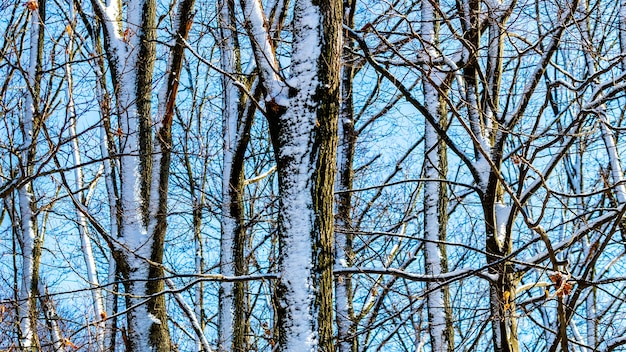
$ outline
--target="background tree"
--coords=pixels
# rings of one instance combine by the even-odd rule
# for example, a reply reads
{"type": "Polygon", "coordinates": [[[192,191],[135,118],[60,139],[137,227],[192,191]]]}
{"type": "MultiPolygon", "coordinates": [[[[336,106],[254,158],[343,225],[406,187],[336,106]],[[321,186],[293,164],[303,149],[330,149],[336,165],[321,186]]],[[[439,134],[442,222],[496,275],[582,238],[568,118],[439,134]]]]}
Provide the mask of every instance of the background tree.
{"type": "Polygon", "coordinates": [[[167,351],[171,350],[164,295],[159,294],[164,288],[162,267],[167,218],[167,201],[171,155],[171,130],[179,78],[183,62],[184,40],[188,36],[194,1],[179,2],[175,20],[173,44],[163,84],[158,96],[157,111],[154,120],[151,113],[151,100],[155,59],[156,13],[156,1],[140,1],[127,4],[125,14],[119,2],[104,3],[97,0],[91,3],[103,25],[105,47],[113,84],[119,127],[119,188],[117,209],[120,213],[120,236],[111,243],[114,256],[125,283],[125,290],[129,295],[126,300],[128,327],[126,345],[128,350],[150,350],[167,351]]]}
{"type": "MultiPolygon", "coordinates": [[[[236,83],[242,73],[240,58],[238,34],[236,30],[235,9],[235,2],[224,0],[219,3],[219,19],[220,67],[224,74],[222,78],[223,92],[222,132],[224,145],[223,150],[222,201],[222,229],[220,266],[222,274],[229,276],[241,276],[247,274],[244,251],[246,243],[246,229],[244,221],[245,210],[244,197],[244,159],[256,106],[247,102],[245,93],[249,91],[249,85],[245,87],[246,91],[242,93],[236,83]]],[[[221,286],[220,299],[220,351],[247,351],[248,324],[245,318],[246,309],[245,282],[223,282],[221,286]]]]}
{"type": "Polygon", "coordinates": [[[34,197],[33,181],[28,179],[34,175],[38,154],[37,142],[45,116],[40,107],[40,85],[43,49],[43,35],[42,28],[43,22],[46,17],[45,3],[29,2],[27,16],[30,20],[28,46],[28,63],[25,69],[20,72],[26,85],[25,100],[20,123],[22,137],[21,152],[18,156],[18,174],[13,176],[27,181],[17,189],[18,197],[19,216],[20,228],[18,236],[22,254],[22,262],[21,283],[19,289],[17,315],[19,322],[19,347],[27,351],[35,351],[39,346],[37,331],[37,296],[39,292],[39,270],[42,240],[42,235],[37,218],[38,204],[34,197]]]}

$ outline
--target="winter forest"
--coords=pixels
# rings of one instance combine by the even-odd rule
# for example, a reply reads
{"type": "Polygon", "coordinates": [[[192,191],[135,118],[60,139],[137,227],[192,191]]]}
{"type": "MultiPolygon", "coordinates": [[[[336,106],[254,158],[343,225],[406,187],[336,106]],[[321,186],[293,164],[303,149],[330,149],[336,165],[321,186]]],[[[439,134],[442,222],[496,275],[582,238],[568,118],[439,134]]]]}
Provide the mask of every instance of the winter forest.
{"type": "Polygon", "coordinates": [[[441,351],[554,352],[626,351],[626,175],[626,0],[0,0],[0,351],[123,351],[282,352],[441,351]]]}

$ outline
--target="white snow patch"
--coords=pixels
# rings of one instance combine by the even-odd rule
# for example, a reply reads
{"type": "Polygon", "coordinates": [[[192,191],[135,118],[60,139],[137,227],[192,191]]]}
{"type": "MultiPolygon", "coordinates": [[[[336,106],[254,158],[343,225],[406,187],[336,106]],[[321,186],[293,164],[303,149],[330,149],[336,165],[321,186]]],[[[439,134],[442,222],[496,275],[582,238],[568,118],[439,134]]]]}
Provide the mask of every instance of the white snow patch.
{"type": "Polygon", "coordinates": [[[504,243],[506,236],[506,226],[510,214],[511,208],[510,206],[507,206],[500,202],[495,204],[496,224],[496,238],[500,244],[504,243]]]}
{"type": "Polygon", "coordinates": [[[148,312],[147,316],[150,321],[154,324],[162,325],[160,324],[162,324],[161,320],[157,318],[153,315],[149,313],[148,312]]]}
{"type": "Polygon", "coordinates": [[[491,168],[488,162],[482,154],[478,159],[473,165],[478,173],[479,179],[478,184],[481,189],[486,189],[488,181],[491,168]]]}

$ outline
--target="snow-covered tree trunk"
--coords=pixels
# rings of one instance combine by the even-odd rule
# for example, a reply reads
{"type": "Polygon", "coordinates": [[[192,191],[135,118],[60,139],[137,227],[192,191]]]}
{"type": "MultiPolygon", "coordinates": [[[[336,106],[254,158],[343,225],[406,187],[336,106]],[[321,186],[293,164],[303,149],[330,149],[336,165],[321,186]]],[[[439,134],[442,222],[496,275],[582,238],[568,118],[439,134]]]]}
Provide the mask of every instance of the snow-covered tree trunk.
{"type": "Polygon", "coordinates": [[[120,220],[118,243],[114,244],[114,255],[121,274],[126,279],[125,288],[127,294],[126,305],[130,310],[127,315],[127,350],[132,351],[171,351],[164,295],[157,295],[164,289],[162,264],[167,220],[167,199],[171,146],[171,129],[179,76],[183,62],[184,40],[188,35],[193,6],[193,0],[186,0],[179,3],[175,19],[175,36],[171,43],[171,50],[163,86],[158,95],[158,110],[153,122],[150,108],[152,99],[152,72],[155,60],[156,4],[154,0],[128,1],[123,23],[121,4],[115,1],[106,4],[98,0],[93,0],[92,4],[105,27],[105,45],[115,92],[119,128],[117,133],[120,140],[119,200],[120,220]]]}
{"type": "Polygon", "coordinates": [[[265,106],[277,165],[280,198],[278,207],[279,261],[279,280],[277,287],[279,334],[279,351],[333,351],[333,268],[334,264],[333,217],[333,197],[339,102],[339,84],[341,41],[342,3],[335,0],[315,1],[301,0],[295,2],[293,17],[293,41],[291,53],[290,79],[282,80],[265,25],[264,15],[259,0],[242,1],[247,29],[255,45],[255,57],[261,73],[265,97],[265,106]]]}
{"type": "MultiPolygon", "coordinates": [[[[97,54],[92,66],[96,77],[95,87],[95,96],[98,102],[100,118],[98,126],[99,138],[99,149],[103,160],[102,165],[104,182],[109,206],[108,235],[114,238],[119,237],[119,225],[120,221],[118,180],[119,170],[119,161],[111,156],[117,155],[117,149],[114,142],[111,120],[112,110],[111,97],[107,89],[106,79],[103,73],[106,71],[103,50],[100,46],[100,35],[93,32],[93,28],[89,24],[85,16],[80,16],[87,28],[91,30],[90,37],[92,43],[97,54]]],[[[104,351],[114,352],[116,345],[117,316],[119,284],[119,272],[115,261],[114,250],[108,253],[107,281],[109,285],[104,293],[104,315],[98,318],[106,319],[104,323],[104,351]],[[108,318],[109,314],[113,317],[108,318]]],[[[81,211],[79,216],[85,216],[81,211]]]]}
{"type": "MultiPolygon", "coordinates": [[[[33,186],[31,182],[27,182],[17,190],[20,220],[20,236],[22,267],[20,287],[18,295],[18,316],[19,324],[18,329],[19,345],[21,350],[28,351],[38,350],[38,339],[36,329],[38,284],[39,266],[41,246],[38,230],[38,224],[36,216],[36,204],[33,198],[33,186]]],[[[43,44],[42,21],[45,17],[45,2],[30,1],[26,4],[30,17],[29,60],[24,77],[27,89],[23,113],[21,122],[23,137],[20,159],[20,176],[25,179],[33,175],[37,148],[36,143],[38,128],[36,124],[37,105],[39,100],[39,92],[38,73],[40,69],[43,44]]]]}
{"type": "MultiPolygon", "coordinates": [[[[488,265],[497,262],[512,251],[512,240],[507,225],[509,218],[508,208],[503,203],[503,189],[500,182],[499,169],[502,162],[503,142],[506,138],[506,133],[499,133],[494,128],[498,122],[498,108],[500,80],[502,76],[500,60],[503,48],[500,26],[505,26],[507,17],[501,2],[492,2],[493,8],[489,8],[487,22],[489,33],[487,48],[487,76],[485,82],[485,94],[479,99],[478,80],[478,73],[481,69],[478,60],[480,44],[481,5],[479,1],[469,0],[463,3],[465,38],[470,44],[464,56],[468,63],[464,71],[467,109],[469,110],[471,131],[475,139],[475,180],[481,191],[481,201],[483,210],[485,227],[485,243],[488,265]]],[[[490,268],[491,272],[499,278],[490,285],[490,303],[491,313],[494,318],[492,322],[492,338],[494,350],[498,352],[514,352],[519,350],[517,334],[517,324],[515,312],[515,292],[516,283],[510,263],[502,262],[490,268]]]]}
{"type": "MultiPolygon", "coordinates": [[[[336,185],[335,244],[335,267],[339,269],[345,266],[350,266],[353,259],[352,243],[353,239],[351,214],[352,202],[352,195],[351,191],[354,177],[353,162],[357,135],[355,128],[352,86],[355,72],[355,68],[350,63],[351,49],[343,49],[344,63],[341,74],[341,103],[338,127],[337,167],[336,185]]],[[[358,348],[358,341],[355,329],[353,305],[352,278],[351,274],[336,275],[335,282],[335,296],[337,335],[337,351],[342,352],[356,352],[358,348]]],[[[345,25],[352,28],[354,24],[355,0],[346,0],[344,4],[344,15],[343,20],[345,25]]],[[[347,41],[346,45],[350,45],[347,41]]]]}
{"type": "Polygon", "coordinates": [[[117,19],[120,13],[116,2],[112,2],[107,9],[102,9],[103,20],[107,27],[106,36],[109,46],[109,58],[116,93],[116,107],[119,119],[120,142],[120,193],[119,197],[121,214],[119,243],[116,260],[122,274],[126,280],[125,289],[129,295],[126,300],[127,306],[133,309],[127,314],[128,334],[127,349],[131,351],[168,351],[170,346],[163,298],[151,298],[146,302],[144,298],[153,293],[160,280],[147,281],[158,277],[147,261],[156,259],[157,264],[162,250],[145,222],[144,212],[147,194],[144,186],[150,171],[145,165],[141,168],[140,151],[146,149],[145,133],[139,138],[141,117],[149,116],[149,110],[140,115],[138,103],[145,99],[145,85],[152,87],[151,71],[140,65],[154,59],[149,56],[139,57],[148,50],[144,48],[145,42],[152,36],[151,29],[146,30],[154,21],[148,10],[154,3],[138,1],[128,3],[126,29],[122,29],[117,19]]]}
{"type": "MultiPolygon", "coordinates": [[[[424,185],[424,253],[426,274],[436,277],[447,271],[447,260],[445,246],[441,243],[445,240],[447,211],[447,201],[446,186],[443,182],[447,174],[445,146],[441,141],[435,127],[430,123],[426,122],[424,136],[424,177],[426,181],[424,185]]],[[[437,58],[438,27],[436,23],[436,14],[434,8],[439,3],[435,2],[422,2],[421,19],[421,36],[424,44],[425,62],[424,72],[428,72],[422,82],[424,93],[424,106],[429,112],[443,127],[446,123],[445,108],[445,102],[440,96],[441,91],[446,91],[443,80],[446,75],[429,64],[437,58]]],[[[451,315],[448,290],[437,282],[427,282],[428,293],[427,298],[429,332],[432,351],[441,352],[454,350],[454,334],[451,315]]]]}
{"type": "MultiPolygon", "coordinates": [[[[244,159],[252,117],[245,111],[245,98],[230,76],[222,75],[223,94],[222,126],[223,148],[221,246],[220,266],[222,274],[226,276],[238,276],[246,274],[245,259],[245,237],[243,191],[244,193],[244,159]]],[[[248,351],[246,338],[248,327],[245,316],[246,309],[245,294],[246,282],[221,282],[220,287],[219,335],[219,351],[248,351]]],[[[228,74],[240,73],[239,44],[237,34],[233,0],[220,0],[219,4],[219,26],[220,64],[223,71],[228,74]]]]}
{"type": "MultiPolygon", "coordinates": [[[[93,319],[97,321],[106,317],[104,302],[96,268],[96,264],[92,248],[89,232],[88,221],[83,211],[77,207],[76,214],[82,252],[86,267],[87,279],[89,282],[94,314],[93,319]]],[[[70,38],[67,52],[68,58],[65,68],[67,87],[66,95],[67,99],[67,114],[69,117],[69,130],[72,141],[72,150],[73,162],[75,166],[74,171],[74,178],[75,188],[78,192],[78,201],[84,206],[86,202],[86,195],[84,190],[83,174],[81,164],[81,158],[76,123],[76,115],[73,91],[73,77],[72,68],[69,62],[71,62],[73,57],[73,38],[70,38]]],[[[104,350],[105,336],[105,326],[104,322],[95,324],[96,329],[95,338],[97,346],[100,350],[104,350]]],[[[70,18],[74,20],[74,9],[71,5],[70,18]]]]}
{"type": "Polygon", "coordinates": [[[37,224],[36,219],[31,208],[32,200],[32,194],[31,185],[27,184],[18,189],[19,207],[21,222],[21,232],[20,241],[22,248],[22,270],[20,284],[18,310],[20,348],[26,351],[35,350],[37,345],[36,328],[36,298],[37,290],[32,289],[36,284],[34,272],[37,266],[38,257],[35,252],[37,233],[37,224]]]}

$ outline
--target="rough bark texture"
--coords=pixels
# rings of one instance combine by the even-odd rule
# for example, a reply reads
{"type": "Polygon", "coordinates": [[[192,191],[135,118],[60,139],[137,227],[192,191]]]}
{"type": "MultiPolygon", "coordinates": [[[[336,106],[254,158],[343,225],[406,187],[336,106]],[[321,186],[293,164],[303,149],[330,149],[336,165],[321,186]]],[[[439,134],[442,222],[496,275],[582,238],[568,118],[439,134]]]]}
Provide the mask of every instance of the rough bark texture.
{"type": "Polygon", "coordinates": [[[152,74],[155,62],[156,2],[152,0],[129,2],[125,8],[128,12],[125,24],[120,21],[122,10],[116,3],[103,3],[98,0],[93,0],[92,4],[105,27],[105,47],[111,68],[111,80],[114,84],[119,122],[120,154],[120,187],[118,208],[120,212],[119,242],[122,246],[112,245],[111,249],[122,277],[126,279],[125,288],[127,293],[126,306],[131,309],[127,316],[128,324],[126,346],[128,351],[170,351],[172,347],[170,341],[165,296],[157,294],[164,289],[162,265],[167,224],[167,199],[172,140],[171,129],[178,82],[183,60],[184,44],[182,38],[187,38],[194,2],[190,0],[181,1],[177,9],[175,45],[171,49],[165,85],[159,97],[158,114],[153,122],[151,109],[152,93],[152,74]]]}
{"type": "MultiPolygon", "coordinates": [[[[167,224],[168,189],[171,159],[172,137],[171,130],[177,93],[179,84],[179,79],[183,64],[185,45],[183,41],[188,37],[191,21],[193,17],[194,0],[184,0],[179,4],[177,29],[175,45],[170,54],[170,70],[168,73],[165,100],[158,103],[165,106],[163,116],[159,116],[159,123],[154,139],[154,144],[158,148],[151,153],[161,153],[155,158],[160,162],[151,164],[158,167],[158,190],[153,190],[143,196],[152,197],[158,197],[156,202],[158,202],[156,214],[149,214],[156,217],[156,223],[153,233],[153,244],[147,287],[147,295],[153,295],[164,290],[164,283],[162,279],[164,275],[163,265],[158,265],[163,262],[167,224]]],[[[169,351],[171,348],[165,299],[165,295],[158,295],[148,302],[148,312],[157,318],[162,324],[153,324],[150,330],[150,340],[154,346],[159,346],[157,350],[162,351],[169,351]]],[[[153,18],[151,22],[145,24],[154,26],[154,20],[156,9],[145,8],[144,14],[153,18]]],[[[152,71],[154,67],[154,48],[149,48],[145,51],[151,54],[151,62],[146,69],[152,71]]],[[[149,183],[156,182],[150,178],[146,168],[143,179],[151,179],[149,183]]],[[[152,130],[148,136],[152,139],[152,130]]],[[[152,40],[146,37],[146,40],[152,40]]]]}
{"type": "MultiPolygon", "coordinates": [[[[343,52],[344,58],[344,63],[342,67],[341,104],[338,128],[337,169],[336,191],[346,191],[336,194],[335,235],[335,267],[340,268],[345,265],[350,266],[353,259],[352,241],[353,241],[351,213],[352,203],[352,195],[351,191],[354,177],[353,162],[357,136],[355,128],[352,87],[355,69],[351,63],[353,60],[351,50],[346,48],[343,52]]],[[[342,352],[356,352],[358,348],[358,340],[355,329],[354,319],[352,283],[352,274],[337,275],[335,282],[336,308],[337,342],[337,351],[342,352]]],[[[354,27],[355,0],[346,0],[344,4],[344,24],[350,28],[354,27]]],[[[350,46],[351,42],[345,45],[350,46]]]]}
{"type": "Polygon", "coordinates": [[[317,118],[316,142],[319,146],[319,152],[314,176],[315,182],[314,208],[316,212],[316,224],[319,229],[319,242],[315,244],[314,254],[319,262],[314,266],[319,282],[319,293],[316,300],[316,305],[319,309],[318,321],[320,341],[319,349],[323,351],[333,351],[333,284],[334,250],[334,218],[333,214],[334,188],[334,182],[336,169],[337,127],[339,111],[340,91],[340,68],[342,48],[342,32],[341,27],[343,15],[342,2],[337,0],[319,1],[322,17],[322,56],[318,59],[320,84],[318,87],[315,98],[319,103],[317,118]]]}
{"type": "MultiPolygon", "coordinates": [[[[153,125],[151,113],[152,96],[153,88],[153,75],[156,51],[156,0],[143,0],[141,24],[141,35],[137,59],[136,98],[137,111],[139,119],[139,138],[140,172],[142,173],[141,188],[142,197],[146,200],[150,199],[152,171],[153,148],[152,144],[153,132],[153,125]]],[[[143,201],[142,213],[144,226],[150,221],[149,201],[143,201]]]]}
{"type": "MultiPolygon", "coordinates": [[[[230,77],[222,76],[223,93],[222,132],[223,139],[222,222],[222,233],[220,264],[222,274],[230,276],[240,276],[248,273],[244,249],[246,244],[246,230],[244,222],[245,209],[244,200],[244,160],[249,138],[249,132],[255,109],[251,108],[246,115],[245,104],[246,100],[230,77]]],[[[219,339],[219,351],[248,351],[247,338],[249,327],[246,317],[246,282],[224,282],[220,284],[219,339]]],[[[237,27],[233,0],[224,0],[219,2],[220,47],[221,69],[230,74],[239,74],[241,70],[239,41],[235,28],[237,27]]]]}
{"type": "Polygon", "coordinates": [[[271,136],[277,162],[280,198],[279,205],[278,228],[280,243],[280,262],[281,278],[277,286],[279,333],[279,351],[301,351],[310,350],[333,351],[333,265],[334,261],[333,224],[333,197],[337,140],[337,123],[339,108],[339,84],[341,41],[342,5],[340,1],[324,1],[314,2],[300,1],[295,4],[294,45],[292,79],[301,81],[289,91],[289,105],[282,106],[269,96],[266,102],[271,136]],[[304,55],[315,43],[308,40],[318,32],[320,49],[317,58],[304,55]],[[303,267],[303,256],[308,256],[309,264],[303,267]],[[321,23],[311,24],[310,20],[317,20],[321,23]]]}
{"type": "MultiPolygon", "coordinates": [[[[229,208],[230,214],[236,222],[233,247],[234,261],[234,272],[235,276],[242,276],[248,274],[245,250],[247,242],[247,236],[245,224],[245,219],[244,188],[245,183],[244,168],[244,159],[245,153],[249,140],[249,133],[253,120],[254,108],[245,116],[240,115],[239,120],[243,126],[234,152],[233,165],[230,181],[230,195],[231,203],[229,208]]],[[[234,314],[233,325],[234,329],[233,338],[233,346],[232,351],[248,351],[249,321],[246,316],[247,308],[246,294],[247,284],[245,281],[234,282],[234,314]]]]}

